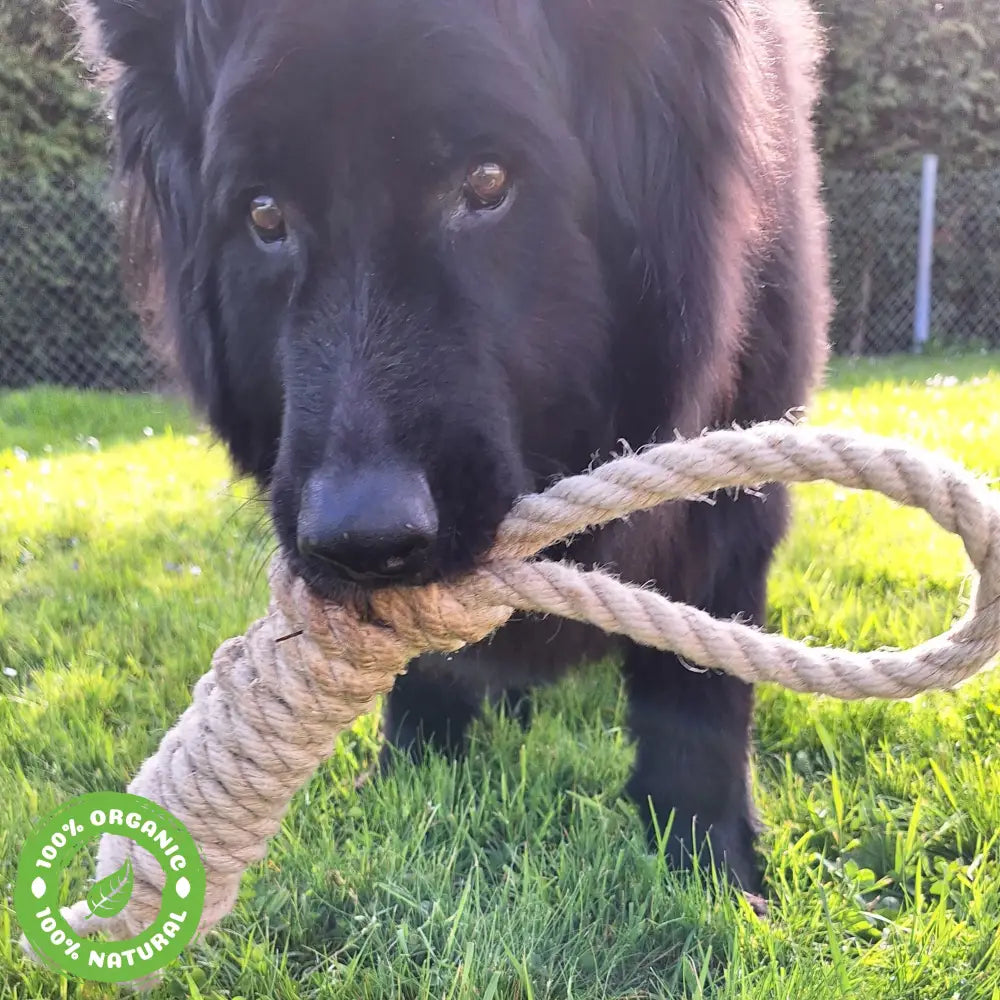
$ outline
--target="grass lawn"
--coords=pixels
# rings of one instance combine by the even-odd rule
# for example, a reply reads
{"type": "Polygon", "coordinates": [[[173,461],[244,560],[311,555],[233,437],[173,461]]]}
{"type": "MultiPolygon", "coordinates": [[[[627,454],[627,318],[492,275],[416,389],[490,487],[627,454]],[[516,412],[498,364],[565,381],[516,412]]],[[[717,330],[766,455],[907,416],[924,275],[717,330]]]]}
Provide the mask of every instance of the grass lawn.
{"type": "MultiPolygon", "coordinates": [[[[831,998],[1000,999],[1000,673],[982,675],[955,694],[925,696],[908,703],[845,704],[768,689],[760,691],[756,771],[772,916],[764,923],[728,894],[707,895],[696,877],[674,877],[646,852],[639,822],[618,795],[631,761],[617,674],[605,667],[544,693],[530,733],[495,715],[478,724],[470,761],[454,766],[437,757],[355,792],[352,781],[377,750],[375,720],[361,720],[297,798],[267,860],[246,876],[236,910],[209,941],[187,951],[155,996],[210,998],[532,998],[663,997],[827,1000],[831,998]]],[[[85,791],[122,788],[184,706],[219,640],[242,631],[265,607],[264,570],[272,547],[264,507],[244,484],[232,483],[224,454],[177,403],[39,390],[0,398],[0,1000],[114,996],[116,990],[44,972],[21,958],[10,894],[18,852],[34,817],[85,791]]],[[[914,643],[946,627],[965,607],[967,567],[957,542],[931,527],[928,518],[868,496],[820,485],[797,489],[797,521],[772,577],[772,624],[791,635],[860,648],[914,643]]],[[[837,365],[811,419],[916,440],[993,477],[1000,474],[1000,355],[837,365]]],[[[89,873],[81,855],[75,899],[89,873]]]]}

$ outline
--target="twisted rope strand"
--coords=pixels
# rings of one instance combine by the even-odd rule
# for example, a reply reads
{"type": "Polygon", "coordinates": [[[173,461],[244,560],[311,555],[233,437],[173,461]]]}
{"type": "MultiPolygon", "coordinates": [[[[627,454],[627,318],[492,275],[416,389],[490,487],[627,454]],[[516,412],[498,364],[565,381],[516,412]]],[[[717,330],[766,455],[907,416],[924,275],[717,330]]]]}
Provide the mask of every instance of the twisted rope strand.
{"type": "MultiPolygon", "coordinates": [[[[382,591],[372,595],[373,620],[360,620],[353,610],[317,600],[278,558],[272,566],[269,615],[218,648],[210,671],[196,684],[191,704],[129,786],[129,791],[160,803],[186,826],[199,845],[209,882],[200,930],[204,932],[230,912],[245,868],[263,858],[294,794],[332,752],[338,734],[373,707],[411,660],[424,652],[453,651],[489,636],[517,610],[569,617],[753,682],[770,681],[800,692],[818,692],[841,698],[905,698],[925,690],[950,688],[985,666],[1000,650],[1000,502],[994,492],[957,466],[882,439],[774,422],[665,444],[612,461],[584,475],[564,479],[542,494],[521,499],[501,527],[494,549],[478,570],[452,583],[382,591]],[[882,493],[896,502],[925,509],[941,527],[960,536],[978,576],[969,612],[947,632],[908,651],[883,650],[865,654],[806,645],[731,621],[723,621],[598,571],[585,572],[562,563],[527,560],[562,539],[674,499],[705,499],[718,490],[820,480],[882,493]]],[[[99,926],[116,938],[131,937],[149,925],[158,910],[163,874],[153,859],[127,840],[106,835],[98,851],[98,879],[132,859],[136,883],[129,906],[111,921],[86,920],[86,903],[66,913],[80,934],[99,926]]]]}

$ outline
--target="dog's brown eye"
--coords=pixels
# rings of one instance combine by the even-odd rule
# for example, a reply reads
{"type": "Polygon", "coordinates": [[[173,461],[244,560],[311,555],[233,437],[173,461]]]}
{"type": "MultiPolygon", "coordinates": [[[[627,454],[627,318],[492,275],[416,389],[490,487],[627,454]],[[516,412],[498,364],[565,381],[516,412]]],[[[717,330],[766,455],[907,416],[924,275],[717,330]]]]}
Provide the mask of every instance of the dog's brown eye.
{"type": "Polygon", "coordinates": [[[274,198],[268,195],[259,195],[252,200],[250,208],[250,223],[255,234],[264,244],[273,244],[283,241],[287,235],[286,226],[283,212],[274,198]]]}
{"type": "Polygon", "coordinates": [[[497,162],[489,161],[478,164],[467,173],[465,187],[467,197],[472,208],[496,208],[504,201],[509,189],[509,179],[507,170],[497,162]]]}

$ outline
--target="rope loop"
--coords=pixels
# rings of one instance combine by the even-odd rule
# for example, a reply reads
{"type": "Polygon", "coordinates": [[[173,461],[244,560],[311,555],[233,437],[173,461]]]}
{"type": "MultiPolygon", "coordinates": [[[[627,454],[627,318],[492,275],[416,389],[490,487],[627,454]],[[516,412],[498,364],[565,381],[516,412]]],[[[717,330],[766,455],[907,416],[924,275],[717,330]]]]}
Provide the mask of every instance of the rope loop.
{"type": "MultiPolygon", "coordinates": [[[[337,734],[374,706],[412,659],[429,651],[452,651],[490,636],[517,610],[575,619],[752,682],[770,681],[795,690],[843,698],[906,698],[923,691],[952,688],[984,667],[1000,652],[1000,500],[984,483],[957,466],[909,447],[861,434],[821,430],[779,421],[667,443],[611,461],[584,475],[565,478],[543,493],[522,498],[502,525],[491,553],[475,571],[458,580],[417,588],[399,588],[373,593],[367,615],[317,599],[278,557],[269,575],[272,597],[269,614],[217,650],[211,670],[196,685],[192,702],[130,785],[129,791],[160,803],[187,827],[201,848],[209,883],[201,929],[207,930],[231,910],[244,869],[263,858],[294,794],[333,750],[337,734]],[[822,480],[881,493],[898,503],[926,510],[942,528],[961,537],[977,575],[969,611],[947,631],[909,651],[881,650],[866,654],[810,646],[731,621],[719,621],[696,609],[601,573],[534,558],[551,545],[629,514],[671,501],[709,498],[715,491],[822,480]]],[[[119,869],[128,856],[136,873],[132,902],[109,922],[87,921],[84,913],[68,911],[70,921],[80,934],[99,927],[117,938],[132,937],[148,926],[158,909],[162,871],[130,841],[108,835],[99,846],[97,878],[119,869]]]]}

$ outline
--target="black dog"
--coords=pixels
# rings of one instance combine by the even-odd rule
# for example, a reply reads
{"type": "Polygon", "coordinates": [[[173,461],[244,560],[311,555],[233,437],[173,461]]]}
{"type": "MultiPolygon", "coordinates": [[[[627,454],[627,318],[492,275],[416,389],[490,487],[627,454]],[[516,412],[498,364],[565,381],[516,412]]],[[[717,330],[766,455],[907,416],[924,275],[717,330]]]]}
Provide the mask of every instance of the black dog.
{"type": "MultiPolygon", "coordinates": [[[[778,418],[806,402],[824,357],[828,301],[825,227],[811,125],[817,47],[811,14],[794,0],[86,0],[80,17],[108,72],[121,169],[131,206],[131,255],[147,291],[156,290],[188,384],[239,465],[269,487],[277,536],[300,574],[320,592],[424,581],[471,568],[517,496],[610,456],[623,440],[635,446],[720,424],[778,418]]],[[[523,619],[454,661],[417,662],[388,699],[385,728],[394,743],[417,751],[424,740],[456,746],[487,695],[524,689],[613,651],[622,654],[638,751],[628,793],[663,825],[675,809],[670,855],[683,865],[705,836],[738,885],[758,890],[754,812],[747,785],[752,690],[734,679],[696,672],[670,655],[610,642],[581,627],[523,619]]],[[[787,495],[775,486],[760,496],[720,497],[715,505],[677,503],[590,536],[563,553],[584,564],[599,564],[719,615],[762,621],[769,560],[786,527],[787,495]]]]}

